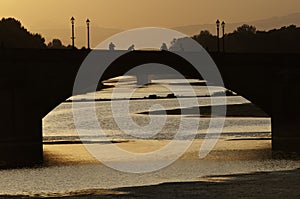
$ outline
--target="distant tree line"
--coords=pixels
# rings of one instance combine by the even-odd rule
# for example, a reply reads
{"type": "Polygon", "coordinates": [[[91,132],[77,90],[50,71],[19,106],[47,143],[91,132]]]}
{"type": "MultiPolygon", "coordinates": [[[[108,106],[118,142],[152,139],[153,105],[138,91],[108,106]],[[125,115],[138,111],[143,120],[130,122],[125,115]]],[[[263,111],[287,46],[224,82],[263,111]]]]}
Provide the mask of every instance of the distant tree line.
{"type": "Polygon", "coordinates": [[[47,48],[54,49],[73,49],[73,47],[71,45],[65,46],[62,44],[61,40],[57,39],[53,39],[52,41],[47,44],[47,48]]]}
{"type": "Polygon", "coordinates": [[[58,49],[73,48],[70,46],[64,46],[60,40],[58,39],[54,39],[46,45],[45,40],[40,34],[36,34],[30,33],[27,29],[22,26],[21,22],[13,18],[2,18],[0,21],[0,48],[36,48],[41,49],[45,48],[58,49]]]}
{"type": "MultiPolygon", "coordinates": [[[[231,33],[225,34],[224,41],[225,39],[225,52],[300,52],[300,28],[293,25],[267,31],[259,31],[253,26],[244,24],[231,33]]],[[[30,33],[27,29],[22,26],[21,22],[13,18],[2,18],[0,21],[0,48],[41,48],[64,49],[72,48],[70,45],[65,47],[59,39],[54,39],[46,45],[45,43],[45,39],[39,34],[30,33]]],[[[213,52],[217,52],[217,37],[206,30],[200,32],[200,34],[191,37],[198,42],[209,51],[213,52]]],[[[175,50],[184,51],[187,38],[181,38],[172,40],[170,50],[175,50]]],[[[220,50],[223,51],[223,42],[221,36],[220,41],[220,50]]]]}
{"type": "Polygon", "coordinates": [[[21,22],[13,18],[2,18],[0,22],[0,44],[2,48],[46,48],[45,41],[45,39],[39,34],[35,34],[31,33],[25,28],[21,25],[21,22]]]}
{"type": "MultiPolygon", "coordinates": [[[[287,27],[283,27],[279,29],[275,29],[267,31],[258,31],[255,27],[250,25],[244,24],[236,29],[233,33],[225,34],[224,41],[225,39],[225,52],[300,52],[300,28],[293,25],[287,27]]],[[[192,38],[201,44],[205,48],[209,51],[216,52],[218,48],[217,45],[217,36],[212,35],[209,31],[205,30],[200,32],[201,33],[192,37],[192,38]]],[[[222,53],[223,47],[222,35],[221,34],[220,43],[220,50],[222,53]]]]}

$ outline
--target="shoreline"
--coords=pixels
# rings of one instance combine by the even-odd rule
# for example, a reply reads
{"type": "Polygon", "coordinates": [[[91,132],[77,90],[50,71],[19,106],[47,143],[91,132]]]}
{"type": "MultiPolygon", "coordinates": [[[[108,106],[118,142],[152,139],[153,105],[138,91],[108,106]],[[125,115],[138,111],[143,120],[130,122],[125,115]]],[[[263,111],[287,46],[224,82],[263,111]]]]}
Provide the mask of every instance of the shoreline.
{"type": "Polygon", "coordinates": [[[300,177],[300,169],[294,169],[296,170],[265,172],[256,172],[250,173],[229,175],[207,176],[199,179],[199,181],[161,183],[152,185],[129,187],[125,187],[113,189],[90,189],[70,192],[63,194],[43,194],[34,196],[18,195],[0,195],[0,198],[16,199],[21,198],[66,198],[70,199],[74,198],[101,198],[105,199],[118,198],[122,198],[126,199],[133,198],[198,198],[200,197],[205,199],[216,198],[224,199],[229,198],[237,198],[237,199],[245,197],[256,198],[268,198],[272,199],[287,198],[299,198],[300,192],[298,188],[300,177]]]}

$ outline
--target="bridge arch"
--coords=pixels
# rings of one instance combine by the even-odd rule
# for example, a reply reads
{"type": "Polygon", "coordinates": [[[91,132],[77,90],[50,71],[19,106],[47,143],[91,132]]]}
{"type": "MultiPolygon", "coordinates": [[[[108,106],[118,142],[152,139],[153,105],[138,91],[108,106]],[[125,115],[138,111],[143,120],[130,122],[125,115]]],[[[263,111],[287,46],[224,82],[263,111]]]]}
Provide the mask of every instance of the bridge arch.
{"type": "MultiPolygon", "coordinates": [[[[168,66],[172,68],[180,73],[185,77],[199,79],[203,80],[203,78],[197,69],[188,61],[182,57],[177,54],[167,51],[147,51],[145,54],[145,51],[131,51],[119,57],[110,64],[104,72],[100,80],[101,81],[118,76],[121,76],[132,69],[140,65],[152,63],[160,64],[168,66]]],[[[140,71],[140,73],[153,73],[157,73],[156,69],[152,70],[150,69],[146,71],[140,71]]],[[[162,70],[158,72],[163,72],[162,70]]],[[[142,75],[138,74],[136,75],[142,75]]]]}
{"type": "MultiPolygon", "coordinates": [[[[0,148],[0,161],[5,162],[9,165],[29,165],[42,160],[42,124],[41,119],[49,112],[59,104],[72,95],[74,81],[82,63],[90,52],[89,51],[65,50],[52,50],[4,49],[0,51],[0,62],[2,67],[1,80],[1,90],[3,94],[2,100],[3,104],[9,104],[2,112],[2,124],[8,128],[2,131],[0,139],[1,143],[0,148]],[[6,124],[7,118],[12,121],[6,124]]],[[[274,53],[266,54],[249,54],[245,53],[241,54],[229,53],[224,54],[212,53],[212,58],[216,63],[225,83],[225,87],[238,93],[245,97],[257,105],[272,117],[272,137],[273,149],[278,150],[295,151],[299,151],[299,143],[300,139],[298,126],[300,119],[299,115],[300,107],[299,105],[300,93],[296,87],[299,83],[300,79],[300,69],[299,54],[278,54],[274,53]]],[[[94,53],[103,54],[104,58],[109,52],[98,51],[94,53]]],[[[130,52],[133,53],[143,53],[141,52],[130,52]]]]}

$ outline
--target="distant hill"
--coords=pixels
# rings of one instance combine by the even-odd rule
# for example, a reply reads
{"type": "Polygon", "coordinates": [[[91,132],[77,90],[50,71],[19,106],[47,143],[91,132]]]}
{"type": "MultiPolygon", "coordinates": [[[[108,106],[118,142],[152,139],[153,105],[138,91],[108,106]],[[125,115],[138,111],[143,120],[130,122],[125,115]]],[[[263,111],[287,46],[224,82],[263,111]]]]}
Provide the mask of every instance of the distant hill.
{"type": "MultiPolygon", "coordinates": [[[[227,22],[226,27],[226,33],[231,32],[243,24],[248,24],[256,26],[258,30],[267,30],[281,27],[286,26],[293,24],[300,26],[300,13],[295,13],[290,15],[278,17],[274,17],[255,21],[234,23],[227,22]]],[[[64,45],[69,45],[71,42],[71,27],[63,27],[54,29],[37,28],[33,31],[38,32],[43,35],[46,39],[47,43],[53,39],[58,38],[62,41],[64,45]]],[[[91,43],[93,48],[102,41],[115,34],[123,31],[122,29],[110,28],[106,28],[91,24],[91,43]]],[[[190,25],[171,28],[191,36],[194,35],[199,34],[201,30],[209,30],[214,35],[216,31],[215,28],[215,24],[199,24],[195,25],[190,25]]],[[[75,37],[76,35],[75,45],[79,48],[86,45],[86,26],[75,26],[75,37]]]]}
{"type": "MultiPolygon", "coordinates": [[[[46,46],[45,43],[47,44],[54,39],[60,39],[64,45],[67,46],[71,44],[71,27],[62,26],[59,28],[35,28],[30,30],[40,34],[33,34],[29,32],[23,27],[19,27],[18,31],[23,31],[27,32],[25,37],[29,37],[32,39],[25,39],[31,42],[30,46],[33,46],[37,48],[42,48],[46,46]],[[42,36],[45,38],[46,42],[44,43],[42,36]]],[[[284,26],[288,26],[292,24],[300,26],[300,13],[295,13],[289,15],[278,17],[273,17],[265,19],[247,22],[231,23],[228,21],[226,21],[226,33],[233,32],[235,29],[243,24],[249,24],[255,26],[259,30],[268,30],[284,26]]],[[[100,42],[113,35],[122,31],[122,29],[108,28],[100,27],[95,24],[91,24],[91,46],[96,47],[100,42]]],[[[201,30],[209,30],[214,36],[216,33],[216,28],[214,23],[210,24],[204,24],[190,25],[171,28],[191,36],[199,34],[201,30]]],[[[86,47],[86,26],[75,26],[75,38],[76,36],[75,44],[77,48],[86,47]]],[[[25,38],[22,38],[23,42],[18,42],[17,40],[12,39],[4,41],[0,41],[0,45],[8,45],[8,41],[10,44],[10,46],[20,47],[29,45],[24,42],[25,38]],[[22,46],[19,45],[23,43],[22,46]]],[[[0,33],[2,34],[0,39],[6,37],[4,34],[9,34],[6,27],[2,26],[2,30],[0,29],[0,33]]],[[[16,22],[20,24],[15,24],[13,25],[21,26],[20,22],[16,22]]],[[[10,39],[15,36],[10,35],[10,39]]]]}
{"type": "MultiPolygon", "coordinates": [[[[273,17],[265,19],[247,22],[231,23],[230,22],[226,24],[226,32],[231,32],[237,28],[237,27],[243,25],[241,24],[246,24],[253,25],[259,30],[268,30],[285,26],[288,26],[292,24],[299,26],[300,26],[300,13],[296,13],[285,16],[277,17],[273,17]]],[[[173,29],[181,32],[188,35],[194,35],[199,34],[201,30],[208,30],[213,34],[215,34],[216,30],[216,25],[214,24],[200,24],[196,25],[190,25],[186,26],[174,27],[173,29]]]]}
{"type": "Polygon", "coordinates": [[[251,22],[250,23],[255,26],[259,29],[266,30],[283,27],[284,26],[288,26],[294,24],[292,25],[300,26],[300,13],[296,13],[285,16],[268,18],[268,19],[259,20],[251,22]]]}

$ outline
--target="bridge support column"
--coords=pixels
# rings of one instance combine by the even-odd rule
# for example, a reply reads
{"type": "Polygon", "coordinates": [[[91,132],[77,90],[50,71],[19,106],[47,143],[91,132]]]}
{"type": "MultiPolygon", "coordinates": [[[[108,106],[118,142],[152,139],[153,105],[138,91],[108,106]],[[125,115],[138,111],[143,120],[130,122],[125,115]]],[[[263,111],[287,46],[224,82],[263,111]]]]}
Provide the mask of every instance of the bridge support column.
{"type": "Polygon", "coordinates": [[[294,116],[283,115],[279,116],[273,116],[271,120],[272,120],[272,148],[273,150],[277,150],[291,152],[300,152],[300,132],[299,128],[300,122],[300,117],[294,116]]]}
{"type": "Polygon", "coordinates": [[[296,77],[292,74],[280,76],[275,83],[273,89],[273,95],[272,99],[273,103],[273,107],[271,120],[272,124],[272,146],[273,150],[277,150],[291,152],[300,152],[300,108],[299,104],[300,100],[300,95],[299,91],[296,87],[299,85],[300,77],[296,77]]]}
{"type": "Polygon", "coordinates": [[[26,89],[20,89],[8,82],[0,80],[1,87],[0,88],[0,103],[1,107],[0,118],[0,168],[7,168],[31,166],[42,162],[43,158],[42,133],[42,121],[33,106],[30,94],[26,93],[26,89]]]}

